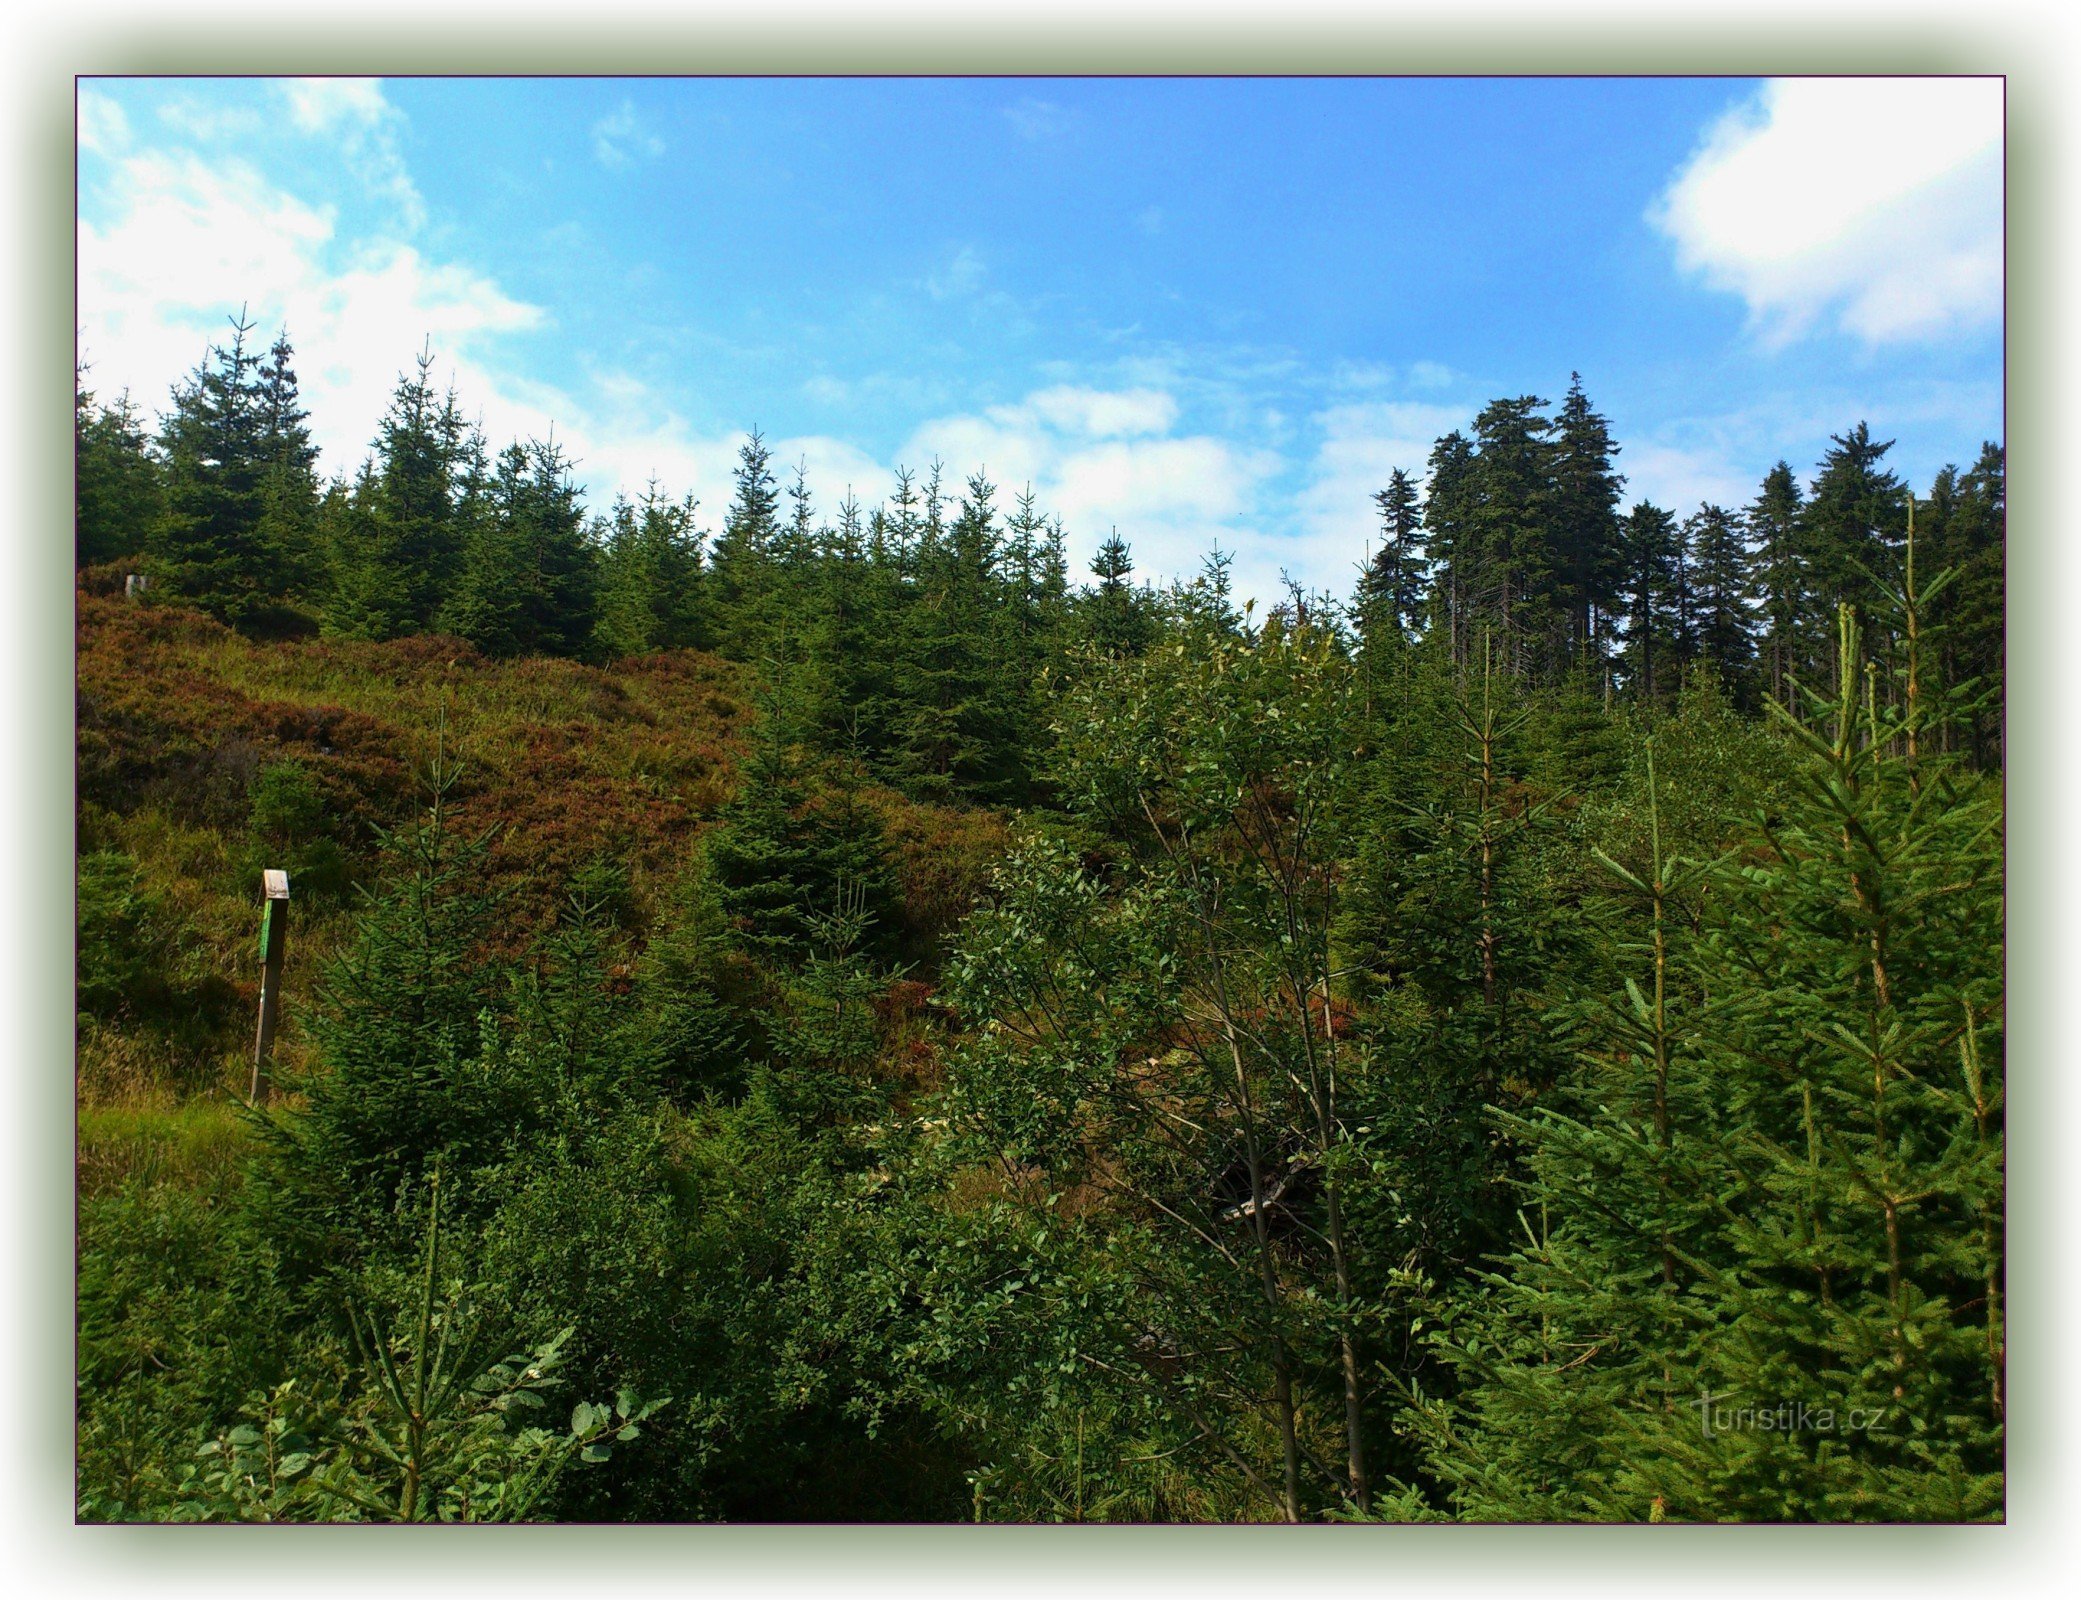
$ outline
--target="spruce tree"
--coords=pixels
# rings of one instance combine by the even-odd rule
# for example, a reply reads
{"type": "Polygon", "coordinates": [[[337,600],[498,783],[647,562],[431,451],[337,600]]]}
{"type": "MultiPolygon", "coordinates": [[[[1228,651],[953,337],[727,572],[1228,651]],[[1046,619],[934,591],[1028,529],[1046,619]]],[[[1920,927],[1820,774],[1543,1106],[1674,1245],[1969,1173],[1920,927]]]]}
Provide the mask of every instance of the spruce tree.
{"type": "Polygon", "coordinates": [[[1985,443],[1971,471],[1961,475],[1950,466],[1941,471],[1918,518],[1929,570],[1956,568],[1958,576],[1939,609],[1946,625],[1939,653],[1942,676],[1953,684],[1975,683],[1982,691],[1983,703],[1942,732],[1940,737],[1961,739],[1981,768],[2000,763],[2002,748],[2002,689],[2004,680],[2006,507],[2005,453],[2000,445],[1985,443]]]}
{"type": "Polygon", "coordinates": [[[166,504],[160,467],[151,454],[141,419],[126,390],[112,405],[99,405],[81,382],[75,396],[75,561],[81,567],[141,554],[157,539],[166,504]]]}
{"type": "Polygon", "coordinates": [[[650,576],[646,554],[640,545],[634,508],[624,494],[617,494],[603,524],[600,551],[600,570],[595,645],[607,659],[644,653],[652,647],[654,627],[650,611],[650,576]]]}
{"type": "Polygon", "coordinates": [[[455,518],[455,474],[464,430],[453,394],[437,398],[431,379],[432,357],[430,346],[419,355],[414,373],[401,377],[378,433],[377,513],[388,525],[387,550],[399,567],[410,610],[398,623],[399,631],[416,631],[427,626],[442,608],[461,561],[460,537],[455,518]]]}
{"type": "Polygon", "coordinates": [[[438,397],[432,381],[431,348],[421,352],[413,373],[400,376],[375,441],[373,461],[354,487],[354,512],[342,529],[342,542],[335,548],[325,623],[329,631],[350,637],[385,639],[425,630],[457,603],[454,591],[464,564],[464,530],[457,510],[457,471],[462,467],[467,435],[453,395],[438,397]]]}
{"type": "Polygon", "coordinates": [[[849,489],[839,505],[836,527],[824,529],[818,560],[818,579],[812,599],[818,613],[815,655],[819,674],[828,686],[817,714],[818,736],[826,748],[862,760],[879,760],[895,743],[894,674],[887,643],[897,630],[897,577],[890,562],[875,559],[859,502],[849,489]]]}
{"type": "Polygon", "coordinates": [[[1507,672],[1544,676],[1564,657],[1568,609],[1560,589],[1560,554],[1554,543],[1551,421],[1542,413],[1547,402],[1533,395],[1492,401],[1475,418],[1476,453],[1471,471],[1471,540],[1477,554],[1476,607],[1491,625],[1500,666],[1507,672]]]}
{"type": "Polygon", "coordinates": [[[257,537],[279,569],[281,589],[302,599],[321,599],[328,565],[317,521],[321,494],[317,473],[318,451],[310,436],[307,413],[302,406],[292,347],[286,328],[280,332],[256,371],[266,469],[262,492],[263,509],[257,537]]]}
{"type": "Polygon", "coordinates": [[[779,531],[779,496],[771,470],[771,456],[758,429],[753,429],[739,452],[732,500],[714,546],[710,565],[718,647],[742,660],[757,653],[765,636],[765,602],[772,548],[779,531]]]}
{"type": "Polygon", "coordinates": [[[527,560],[535,580],[528,591],[530,606],[525,647],[532,652],[572,657],[585,655],[593,634],[597,591],[597,548],[568,459],[553,439],[527,445],[523,500],[500,509],[523,528],[527,560]]]}
{"type": "Polygon", "coordinates": [[[526,499],[527,453],[516,443],[500,454],[495,470],[481,458],[481,441],[475,442],[470,490],[458,518],[462,540],[461,566],[440,617],[441,628],[465,639],[490,656],[510,656],[523,653],[528,644],[530,599],[536,580],[528,565],[528,539],[522,520],[526,499]]]}
{"type": "Polygon", "coordinates": [[[1483,639],[1475,672],[1463,678],[1434,657],[1406,678],[1369,773],[1367,815],[1351,864],[1343,935],[1357,969],[1384,992],[1398,988],[1420,999],[1431,1030],[1425,1043],[1489,1096],[1526,1089],[1552,1070],[1528,1016],[1531,999],[1546,981],[1546,965],[1565,941],[1567,906],[1552,882],[1553,794],[1533,782],[1527,768],[1529,725],[1537,708],[1520,684],[1499,668],[1494,640],[1483,639]]]}
{"type": "Polygon", "coordinates": [[[607,519],[600,547],[595,645],[610,658],[692,646],[702,642],[701,537],[694,525],[695,503],[691,496],[676,502],[666,498],[653,478],[638,506],[619,496],[607,519]]]}
{"type": "Polygon", "coordinates": [[[1960,1520],[1999,1515],[2002,1493],[2003,1368],[2001,1059],[2003,976],[2001,812],[1998,791],[1945,757],[1933,737],[1945,698],[1919,643],[1921,595],[1912,576],[1897,591],[1906,604],[1874,603],[1896,644],[1885,661],[1863,661],[1855,617],[1842,612],[1837,680],[1847,685],[1791,730],[1808,756],[1801,786],[1742,878],[1744,897],[1716,933],[1707,970],[1723,975],[1721,1016],[1708,1041],[1709,1063],[1724,1078],[1744,1136],[1732,1148],[1744,1196],[1723,1225],[1732,1256],[1726,1335],[1703,1350],[1700,1388],[1730,1400],[1799,1398],[1833,1410],[1841,1435],[1783,1440],[1748,1432],[1720,1433],[1708,1483],[1714,1502],[1743,1514],[1812,1519],[1960,1520]],[[1881,674],[1897,679],[1890,712],[1872,687],[1881,674]]]}
{"type": "Polygon", "coordinates": [[[1590,407],[1578,373],[1572,373],[1570,386],[1554,419],[1552,464],[1551,519],[1559,588],[1569,608],[1571,664],[1591,682],[1601,674],[1601,659],[1613,642],[1615,615],[1624,578],[1624,553],[1619,507],[1625,479],[1613,466],[1620,449],[1611,436],[1608,420],[1590,407]]]}
{"type": "Polygon", "coordinates": [[[1687,553],[1686,570],[1692,610],[1697,658],[1739,705],[1752,704],[1750,671],[1755,651],[1751,628],[1753,582],[1750,556],[1739,520],[1721,507],[1705,504],[1687,520],[1683,532],[1687,553]]]}
{"type": "Polygon", "coordinates": [[[381,515],[374,457],[366,458],[344,495],[329,504],[326,524],[330,537],[330,570],[323,624],[326,634],[349,638],[377,639],[393,637],[405,627],[412,603],[402,562],[390,544],[391,525],[381,515]]]}
{"type": "MultiPolygon", "coordinates": [[[[1801,526],[1813,588],[1814,632],[1825,648],[1837,606],[1848,603],[1862,619],[1869,616],[1872,576],[1891,576],[1894,554],[1904,533],[1910,495],[1901,480],[1881,464],[1894,441],[1874,441],[1865,422],[1860,422],[1846,434],[1832,437],[1807,501],[1801,526]]],[[[1816,666],[1834,665],[1824,657],[1816,666]]]]}
{"type": "Polygon", "coordinates": [[[1386,645],[1390,636],[1405,640],[1420,625],[1425,574],[1421,535],[1422,519],[1416,485],[1399,467],[1391,472],[1389,485],[1372,496],[1380,516],[1381,546],[1362,572],[1357,599],[1357,621],[1367,645],[1386,645]]]}
{"type": "Polygon", "coordinates": [[[1672,698],[1679,685],[1684,621],[1681,602],[1682,541],[1673,514],[1642,500],[1629,513],[1625,523],[1626,575],[1624,596],[1626,605],[1625,661],[1628,681],[1635,698],[1645,705],[1672,698]]]}
{"type": "MultiPolygon", "coordinates": [[[[1791,784],[1727,855],[1708,867],[1676,861],[1656,842],[1644,864],[1606,860],[1637,935],[1617,945],[1610,1002],[1573,1012],[1583,1068],[1560,1108],[1505,1123],[1527,1150],[1523,1244],[1452,1300],[1434,1347],[1458,1375],[1458,1394],[1413,1396],[1412,1427],[1429,1445],[1428,1473],[1458,1514],[1478,1519],[1755,1520],[1972,1520],[2000,1515],[2003,1414],[2000,809],[1998,791],[1945,756],[1933,733],[1947,712],[1925,651],[1920,609],[1943,585],[1910,577],[1876,600],[1900,649],[1868,662],[1850,608],[1840,610],[1838,690],[1778,719],[1800,758],[1791,784]]],[[[1420,1494],[1391,1500],[1395,1514],[1421,1513],[1420,1494]]]]}
{"type": "Polygon", "coordinates": [[[1024,792],[1030,753],[1020,747],[1026,684],[1012,681],[1017,650],[1016,626],[999,572],[1001,541],[993,507],[994,487],[979,472],[969,479],[953,523],[938,527],[936,478],[927,484],[925,525],[916,556],[916,596],[908,610],[896,684],[902,705],[900,766],[906,782],[920,795],[942,799],[958,792],[994,800],[1012,800],[1024,792]]]}
{"type": "Polygon", "coordinates": [[[1099,582],[1086,601],[1085,635],[1103,653],[1114,655],[1136,655],[1146,648],[1152,631],[1140,597],[1129,583],[1134,567],[1129,547],[1115,528],[1100,546],[1089,569],[1099,582]]]}
{"type": "Polygon", "coordinates": [[[257,372],[261,359],[246,342],[254,325],[235,317],[230,345],[213,345],[193,375],[173,391],[173,409],[163,420],[159,443],[166,474],[167,514],[158,526],[152,554],[170,593],[234,625],[260,611],[278,591],[279,574],[261,537],[269,463],[266,424],[257,372]]]}
{"type": "Polygon", "coordinates": [[[1430,455],[1423,519],[1428,552],[1435,572],[1431,629],[1447,641],[1450,658],[1460,669],[1466,667],[1473,630],[1471,610],[1480,579],[1479,553],[1472,524],[1473,446],[1456,430],[1437,441],[1430,455]]]}
{"type": "Polygon", "coordinates": [[[790,967],[806,963],[814,953],[819,920],[852,906],[869,917],[877,949],[894,933],[894,884],[879,821],[851,785],[821,794],[812,787],[794,739],[801,718],[768,690],[751,754],[741,769],[738,792],[721,814],[721,825],[708,846],[720,907],[742,949],[790,967]]]}
{"type": "Polygon", "coordinates": [[[547,654],[574,656],[584,654],[594,640],[597,554],[566,459],[554,442],[514,443],[502,452],[478,513],[470,518],[462,569],[443,615],[444,625],[492,655],[547,654]]]}
{"type": "Polygon", "coordinates": [[[442,744],[425,773],[427,808],[410,826],[382,835],[383,871],[350,945],[325,969],[313,1030],[318,1066],[292,1084],[303,1101],[280,1100],[267,1125],[270,1159],[261,1173],[257,1212],[310,1283],[396,1243],[413,1224],[391,1212],[400,1195],[421,1184],[439,1160],[457,1177],[498,1159],[519,1132],[508,1088],[483,1060],[486,1030],[497,1007],[505,974],[482,948],[496,907],[482,880],[490,837],[456,832],[452,794],[461,772],[442,744]]]}
{"type": "Polygon", "coordinates": [[[1479,1520],[1649,1519],[1657,1510],[1650,1494],[1626,1501],[1617,1483],[1629,1465],[1620,1441],[1639,1416],[1675,1416],[1688,1399],[1701,1256],[1709,1251],[1715,1126],[1706,1086],[1689,1045],[1700,1000],[1681,962],[1707,867],[1671,854],[1658,816],[1660,792],[1650,744],[1639,792],[1646,820],[1644,852],[1627,863],[1599,854],[1608,897],[1596,908],[1607,994],[1550,1004],[1541,1022],[1575,1049],[1579,1070],[1531,1115],[1502,1113],[1498,1120],[1527,1153],[1512,1250],[1496,1270],[1475,1272],[1433,1308],[1441,1320],[1429,1343],[1460,1392],[1451,1402],[1411,1387],[1410,1431],[1429,1445],[1428,1471],[1459,1515],[1479,1520]]]}
{"type": "Polygon", "coordinates": [[[1790,680],[1794,672],[1804,668],[1809,658],[1810,577],[1803,537],[1804,502],[1801,488],[1788,462],[1780,460],[1766,477],[1747,514],[1756,563],[1756,583],[1761,595],[1761,654],[1765,669],[1765,689],[1772,699],[1791,704],[1790,680]]]}
{"type": "Polygon", "coordinates": [[[705,843],[697,846],[673,890],[664,920],[648,942],[635,970],[634,1050],[667,1093],[689,1105],[709,1091],[742,1089],[750,1062],[762,1052],[764,1036],[758,987],[735,955],[736,943],[705,843]]]}

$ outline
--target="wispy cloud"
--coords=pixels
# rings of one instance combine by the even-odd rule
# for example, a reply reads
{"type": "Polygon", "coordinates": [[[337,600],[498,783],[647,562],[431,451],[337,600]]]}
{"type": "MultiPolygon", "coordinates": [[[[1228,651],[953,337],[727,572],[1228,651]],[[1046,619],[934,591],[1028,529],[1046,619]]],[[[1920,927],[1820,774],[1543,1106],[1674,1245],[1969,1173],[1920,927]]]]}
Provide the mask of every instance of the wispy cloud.
{"type": "Polygon", "coordinates": [[[128,148],[132,137],[127,116],[119,104],[97,90],[83,86],[77,94],[77,138],[82,149],[101,155],[115,155],[128,148]]]}
{"type": "Polygon", "coordinates": [[[1965,466],[1983,428],[1998,423],[2001,412],[1999,383],[1942,378],[1873,380],[1852,375],[1843,383],[1760,396],[1750,403],[1720,412],[1666,416],[1619,430],[1624,442],[1618,465],[1627,476],[1626,504],[1644,499],[1686,515],[1705,501],[1732,508],[1752,501],[1768,468],[1786,458],[1803,480],[1810,481],[1831,440],[1862,419],[1880,439],[1922,437],[1920,450],[1904,442],[1886,462],[1920,490],[1944,461],[1965,466]]]}
{"type": "Polygon", "coordinates": [[[305,132],[322,132],[381,126],[395,115],[383,92],[380,79],[329,77],[283,80],[278,86],[287,103],[294,122],[305,132]]]}
{"type": "Polygon", "coordinates": [[[268,121],[256,106],[249,104],[212,104],[199,99],[182,98],[165,102],[156,109],[160,123],[191,139],[205,143],[249,137],[264,131],[268,121]]]}
{"type": "Polygon", "coordinates": [[[611,169],[626,169],[642,158],[655,158],[662,155],[666,147],[663,139],[641,125],[633,100],[624,98],[617,110],[596,122],[592,128],[593,148],[597,161],[611,169]]]}
{"type": "Polygon", "coordinates": [[[1468,424],[1470,409],[1411,401],[1379,401],[1336,405],[1319,412],[1312,418],[1318,441],[1296,501],[1297,523],[1287,555],[1293,571],[1340,592],[1348,590],[1357,566],[1377,542],[1377,514],[1372,498],[1399,468],[1421,484],[1434,440],[1468,424]]]}
{"type": "Polygon", "coordinates": [[[408,171],[397,139],[406,119],[385,97],[381,81],[371,78],[310,78],[278,80],[273,87],[287,107],[293,127],[303,134],[327,140],[338,149],[360,182],[373,194],[388,200],[396,208],[397,220],[406,231],[415,231],[425,221],[424,203],[408,171]]]}
{"type": "MultiPolygon", "coordinates": [[[[147,409],[164,404],[169,385],[225,338],[240,301],[263,339],[287,325],[323,471],[350,474],[365,455],[397,381],[424,340],[434,348],[436,382],[452,387],[495,449],[511,439],[556,437],[592,503],[602,507],[616,490],[638,492],[653,476],[671,494],[693,493],[712,528],[730,497],[742,431],[705,432],[689,424],[654,386],[625,371],[592,369],[571,389],[532,377],[508,340],[548,325],[548,312],[513,295],[496,278],[458,261],[442,259],[400,236],[408,219],[394,212],[363,233],[343,233],[340,211],[276,183],[231,147],[243,130],[202,101],[158,122],[196,145],[140,146],[116,102],[87,89],[82,96],[82,131],[110,161],[78,226],[82,351],[97,393],[129,389],[147,409]]],[[[301,135],[361,143],[364,160],[395,157],[398,117],[371,81],[273,85],[289,125],[301,135]]],[[[871,502],[894,486],[890,470],[849,440],[800,433],[767,440],[783,473],[802,462],[819,505],[829,509],[849,488],[871,502]]],[[[400,158],[392,177],[410,183],[400,158]]]]}
{"type": "Polygon", "coordinates": [[[1733,511],[1753,500],[1769,463],[1755,464],[1733,460],[1726,450],[1709,445],[1689,447],[1644,439],[1625,446],[1622,463],[1627,481],[1623,499],[1627,507],[1646,500],[1684,517],[1708,502],[1733,511]]]}
{"type": "Polygon", "coordinates": [[[1936,337],[1998,321],[2002,295],[2002,84],[1989,78],[1775,79],[1753,101],[1726,114],[1649,212],[1650,221],[1673,242],[1679,268],[1746,300],[1752,325],[1768,344],[1783,345],[1829,320],[1869,344],[1936,337]]]}
{"type": "Polygon", "coordinates": [[[962,245],[945,264],[928,274],[924,281],[925,290],[935,300],[947,300],[973,294],[981,287],[988,273],[982,257],[972,245],[962,245]]]}
{"type": "MultiPolygon", "coordinates": [[[[185,150],[137,150],[121,158],[99,192],[95,220],[81,220],[78,232],[82,345],[99,391],[129,388],[148,406],[162,401],[170,383],[227,334],[228,293],[245,295],[248,313],[265,334],[286,323],[297,346],[301,382],[328,468],[347,471],[360,457],[399,370],[421,338],[431,336],[460,368],[472,368],[498,336],[540,325],[544,315],[468,266],[431,259],[406,241],[377,235],[345,242],[337,237],[337,214],[275,186],[246,161],[185,150]]],[[[485,385],[494,407],[506,389],[495,380],[485,385]]],[[[476,368],[471,385],[491,375],[476,368]]]]}
{"type": "Polygon", "coordinates": [[[1167,433],[1178,419],[1178,403],[1169,393],[1151,388],[1110,391],[1059,384],[1030,394],[1021,407],[1000,409],[992,414],[1009,419],[1029,415],[1062,432],[1100,437],[1167,433]]]}
{"type": "Polygon", "coordinates": [[[1181,412],[1172,394],[1150,387],[1113,390],[1059,383],[1029,394],[1019,402],[935,419],[920,426],[905,445],[900,459],[918,464],[938,457],[956,474],[983,469],[992,481],[1013,491],[1031,483],[1042,504],[1062,517],[1073,561],[1081,568],[1115,527],[1130,539],[1140,573],[1158,579],[1191,574],[1216,542],[1231,550],[1253,539],[1264,487],[1283,465],[1277,454],[1247,442],[1207,433],[1172,436],[1181,412]]]}
{"type": "Polygon", "coordinates": [[[1056,103],[1029,96],[1003,109],[1003,116],[1020,138],[1030,141],[1038,141],[1058,136],[1068,130],[1074,123],[1075,113],[1056,103]]]}

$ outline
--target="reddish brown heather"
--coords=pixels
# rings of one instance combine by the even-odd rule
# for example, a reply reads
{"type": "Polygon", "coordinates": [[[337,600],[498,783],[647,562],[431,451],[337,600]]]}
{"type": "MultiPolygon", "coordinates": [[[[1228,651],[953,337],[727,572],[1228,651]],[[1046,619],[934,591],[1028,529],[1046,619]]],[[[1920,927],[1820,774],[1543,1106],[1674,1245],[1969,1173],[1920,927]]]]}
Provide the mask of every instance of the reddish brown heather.
{"type": "MultiPolygon", "coordinates": [[[[596,667],[557,659],[491,660],[460,639],[430,635],[378,643],[347,640],[252,641],[192,611],[126,600],[100,584],[77,595],[78,793],[83,813],[160,814],[176,828],[242,837],[254,776],[269,763],[293,758],[319,788],[338,841],[359,858],[373,845],[374,830],[408,822],[425,801],[421,775],[440,737],[463,768],[451,797],[459,830],[497,832],[488,861],[490,884],[507,895],[499,942],[516,951],[556,915],[568,876],[603,856],[625,865],[640,918],[683,863],[689,841],[731,798],[750,713],[750,669],[697,651],[659,653],[596,667]]],[[[965,914],[1006,840],[1004,820],[991,813],[920,805],[872,785],[863,795],[887,829],[909,929],[929,942],[965,914]]],[[[208,884],[213,896],[238,900],[238,885],[208,884]]]]}

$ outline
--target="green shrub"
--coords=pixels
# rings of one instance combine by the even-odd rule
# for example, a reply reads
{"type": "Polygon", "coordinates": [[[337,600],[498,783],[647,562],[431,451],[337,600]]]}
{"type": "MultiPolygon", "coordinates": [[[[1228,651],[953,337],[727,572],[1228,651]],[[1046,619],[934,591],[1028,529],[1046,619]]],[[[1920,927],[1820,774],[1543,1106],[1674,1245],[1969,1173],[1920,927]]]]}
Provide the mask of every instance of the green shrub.
{"type": "Polygon", "coordinates": [[[77,875],[77,931],[76,1010],[87,1015],[105,1019],[138,1015],[163,995],[171,942],[162,909],[156,897],[143,885],[137,861],[123,851],[98,851],[80,857],[77,875]]]}

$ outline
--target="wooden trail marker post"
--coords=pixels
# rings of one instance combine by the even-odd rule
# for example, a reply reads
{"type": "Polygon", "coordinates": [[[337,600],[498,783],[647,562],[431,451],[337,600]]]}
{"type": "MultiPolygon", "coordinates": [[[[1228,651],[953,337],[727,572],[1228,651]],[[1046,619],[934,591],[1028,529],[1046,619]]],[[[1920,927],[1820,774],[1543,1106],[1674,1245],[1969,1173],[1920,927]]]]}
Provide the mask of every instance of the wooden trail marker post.
{"type": "Polygon", "coordinates": [[[260,938],[262,978],[250,1097],[256,1104],[265,1102],[269,1090],[268,1065],[277,1022],[290,893],[289,876],[285,870],[267,869],[263,874],[265,896],[260,938]]]}

